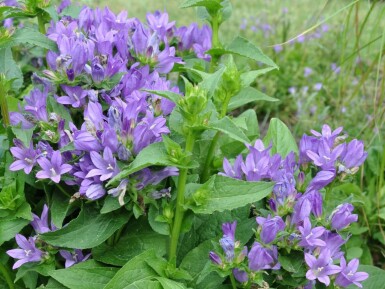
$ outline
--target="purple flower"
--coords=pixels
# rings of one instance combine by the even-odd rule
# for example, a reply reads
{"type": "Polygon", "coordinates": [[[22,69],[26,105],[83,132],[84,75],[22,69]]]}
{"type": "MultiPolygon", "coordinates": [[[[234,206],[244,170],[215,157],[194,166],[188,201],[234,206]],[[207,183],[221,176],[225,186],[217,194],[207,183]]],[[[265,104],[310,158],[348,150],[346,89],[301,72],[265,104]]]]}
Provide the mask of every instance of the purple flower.
{"type": "Polygon", "coordinates": [[[319,140],[315,137],[304,134],[301,139],[299,145],[299,163],[302,164],[306,163],[311,161],[307,154],[307,151],[318,152],[319,140]]]}
{"type": "Polygon", "coordinates": [[[113,156],[110,148],[106,147],[103,152],[103,156],[102,156],[98,153],[94,151],[91,152],[90,155],[92,162],[95,167],[95,168],[91,169],[86,176],[86,178],[94,177],[96,176],[100,176],[100,181],[104,181],[116,175],[119,171],[118,166],[117,168],[116,160],[113,156]]]}
{"type": "Polygon", "coordinates": [[[355,139],[348,143],[340,157],[341,164],[338,167],[338,173],[342,172],[353,173],[357,170],[359,166],[361,166],[367,157],[368,153],[364,151],[364,145],[362,141],[359,141],[355,139]]]}
{"type": "Polygon", "coordinates": [[[243,178],[243,175],[241,166],[243,162],[243,160],[242,155],[238,155],[234,162],[234,163],[233,167],[228,160],[227,158],[224,158],[223,163],[223,167],[224,173],[218,173],[221,175],[227,176],[232,178],[241,179],[243,178]]]}
{"type": "Polygon", "coordinates": [[[310,216],[311,210],[312,210],[312,206],[311,201],[307,198],[303,196],[300,198],[299,198],[294,207],[294,212],[292,216],[292,224],[298,224],[303,221],[310,216]]]}
{"type": "Polygon", "coordinates": [[[310,267],[306,274],[306,278],[309,280],[316,280],[316,279],[327,286],[330,284],[330,280],[329,276],[341,272],[341,267],[331,264],[331,258],[330,251],[327,249],[321,251],[321,253],[317,259],[312,255],[308,253],[305,253],[305,258],[306,264],[310,267]]]}
{"type": "Polygon", "coordinates": [[[266,244],[271,243],[275,239],[277,234],[279,231],[283,231],[285,227],[285,223],[284,222],[280,216],[276,216],[272,218],[271,218],[270,214],[267,218],[259,217],[256,218],[257,222],[261,227],[262,228],[261,233],[261,240],[266,244]]]}
{"type": "Polygon", "coordinates": [[[223,251],[225,252],[227,261],[231,262],[234,258],[235,238],[235,233],[237,222],[235,221],[232,223],[225,223],[222,225],[223,235],[219,242],[222,247],[223,251]]]}
{"type": "Polygon", "coordinates": [[[31,237],[27,240],[24,236],[20,234],[16,234],[15,238],[17,243],[20,248],[21,249],[16,249],[8,250],[6,253],[13,258],[18,259],[20,259],[13,265],[12,269],[16,269],[18,268],[25,263],[32,262],[38,262],[42,259],[43,253],[41,250],[37,249],[35,243],[35,239],[31,237]]]}
{"type": "Polygon", "coordinates": [[[215,252],[211,251],[210,250],[209,257],[210,259],[214,264],[218,265],[222,265],[222,261],[219,255],[218,256],[215,252]]]}
{"type": "Polygon", "coordinates": [[[321,238],[321,239],[325,241],[326,245],[325,247],[320,250],[322,250],[327,248],[330,252],[332,260],[341,258],[344,254],[341,250],[340,251],[342,245],[347,242],[337,233],[334,233],[330,231],[325,231],[325,232],[321,238]]]}
{"type": "Polygon", "coordinates": [[[244,271],[237,268],[234,268],[232,271],[233,274],[236,280],[241,283],[244,283],[248,281],[248,276],[247,272],[244,271]]]}
{"type": "Polygon", "coordinates": [[[311,130],[312,134],[315,136],[326,140],[330,148],[333,147],[334,143],[334,141],[338,135],[342,132],[343,128],[341,127],[340,127],[333,131],[331,129],[328,125],[324,124],[322,128],[322,133],[320,133],[314,130],[311,130]]]}
{"type": "Polygon", "coordinates": [[[79,108],[85,105],[86,103],[86,96],[88,95],[88,91],[84,90],[79,86],[73,86],[62,85],[61,87],[67,95],[65,96],[57,97],[57,101],[58,103],[70,105],[75,108],[79,108]]]}
{"type": "Polygon", "coordinates": [[[51,231],[51,230],[48,224],[48,211],[49,209],[47,205],[45,204],[43,207],[43,209],[42,214],[40,218],[35,214],[32,213],[33,219],[34,220],[30,223],[34,229],[36,233],[41,234],[51,231]]]}
{"type": "Polygon", "coordinates": [[[344,149],[344,144],[341,144],[334,148],[330,147],[330,145],[327,140],[324,139],[319,145],[317,153],[310,150],[306,152],[308,157],[312,160],[315,165],[320,167],[324,170],[332,169],[334,166],[335,162],[339,156],[343,153],[344,149]]]}
{"type": "Polygon", "coordinates": [[[88,254],[84,256],[82,250],[78,249],[75,249],[73,253],[70,252],[65,250],[61,250],[59,251],[61,256],[65,259],[65,268],[67,268],[72,266],[75,264],[85,261],[90,257],[91,253],[88,254]]]}
{"type": "Polygon", "coordinates": [[[29,174],[32,170],[33,167],[36,163],[37,154],[33,148],[33,144],[31,141],[29,148],[26,148],[23,143],[19,140],[18,139],[14,139],[14,143],[16,147],[9,148],[13,156],[18,159],[11,164],[9,168],[11,171],[15,171],[23,169],[26,174],[29,174]]]}
{"type": "Polygon", "coordinates": [[[360,288],[362,288],[362,286],[359,282],[366,280],[369,276],[369,274],[365,272],[357,272],[357,271],[359,264],[359,260],[357,259],[352,259],[347,265],[345,258],[341,257],[340,261],[341,271],[338,275],[335,281],[335,284],[342,287],[346,287],[352,284],[356,285],[360,288]]]}
{"type": "Polygon", "coordinates": [[[250,270],[257,271],[259,271],[265,269],[271,269],[276,270],[280,269],[280,265],[278,262],[278,251],[276,246],[271,246],[271,249],[265,248],[261,246],[262,245],[257,242],[255,242],[252,247],[249,253],[248,252],[249,266],[250,270]]]}
{"type": "Polygon", "coordinates": [[[312,229],[310,219],[305,217],[303,226],[299,226],[298,229],[301,233],[302,236],[299,245],[306,248],[310,248],[318,246],[322,247],[326,245],[327,244],[318,237],[322,236],[325,231],[325,227],[316,227],[312,229]]]}
{"type": "Polygon", "coordinates": [[[332,213],[330,219],[331,217],[331,222],[332,228],[336,230],[340,230],[350,225],[350,223],[355,222],[359,219],[357,214],[352,214],[352,213],[354,209],[353,205],[348,203],[346,203],[339,205],[332,213]]]}
{"type": "Polygon", "coordinates": [[[311,180],[307,189],[307,191],[314,190],[319,190],[323,188],[334,180],[336,176],[335,170],[322,170],[317,173],[315,177],[311,180]]]}
{"type": "Polygon", "coordinates": [[[48,178],[52,180],[53,182],[58,183],[60,182],[61,176],[61,175],[69,172],[72,168],[72,166],[68,164],[63,164],[62,160],[62,156],[60,151],[54,151],[52,154],[51,160],[49,160],[45,157],[39,158],[37,161],[42,169],[41,171],[37,172],[36,177],[40,179],[44,179],[48,178]]]}
{"type": "Polygon", "coordinates": [[[306,78],[310,76],[313,72],[313,70],[309,67],[305,67],[304,70],[304,77],[306,78]]]}

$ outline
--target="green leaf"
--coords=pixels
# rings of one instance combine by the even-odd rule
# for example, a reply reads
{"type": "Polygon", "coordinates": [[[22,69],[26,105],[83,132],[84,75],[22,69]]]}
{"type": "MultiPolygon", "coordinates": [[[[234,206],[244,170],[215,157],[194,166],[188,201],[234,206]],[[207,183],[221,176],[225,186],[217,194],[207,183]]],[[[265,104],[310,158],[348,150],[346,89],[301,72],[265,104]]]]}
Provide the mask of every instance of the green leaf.
{"type": "Polygon", "coordinates": [[[172,162],[169,157],[166,149],[163,142],[158,142],[150,145],[145,148],[138,154],[134,160],[129,166],[129,167],[123,170],[107,183],[107,186],[112,186],[118,183],[121,179],[125,178],[131,174],[136,172],[144,168],[155,165],[160,166],[175,166],[181,168],[192,168],[196,167],[196,164],[185,164],[183,165],[172,162]]]}
{"type": "Polygon", "coordinates": [[[52,196],[52,201],[50,206],[51,218],[52,221],[57,228],[62,228],[63,222],[67,214],[70,205],[69,204],[69,199],[64,196],[60,193],[59,192],[55,192],[52,196]]]}
{"type": "Polygon", "coordinates": [[[63,105],[58,103],[52,96],[49,96],[47,99],[47,106],[48,112],[56,113],[56,114],[60,116],[60,118],[66,120],[66,127],[68,127],[68,124],[73,121],[72,120],[69,110],[63,105]]]}
{"type": "Polygon", "coordinates": [[[208,93],[209,96],[213,96],[215,92],[218,88],[221,81],[226,68],[225,65],[218,70],[212,74],[204,73],[201,72],[197,70],[193,70],[197,73],[198,71],[203,79],[201,83],[200,84],[201,88],[205,89],[208,93]]]}
{"type": "Polygon", "coordinates": [[[238,36],[225,48],[225,52],[246,57],[253,60],[260,62],[278,69],[278,66],[257,47],[246,39],[242,37],[238,36]]]}
{"type": "Polygon", "coordinates": [[[117,266],[122,266],[132,258],[146,250],[155,249],[159,255],[164,255],[167,250],[168,236],[160,235],[152,230],[145,219],[131,222],[126,234],[119,239],[119,242],[112,246],[105,244],[101,244],[100,246],[93,248],[92,253],[93,258],[101,262],[117,266]]]}
{"type": "Polygon", "coordinates": [[[112,278],[118,270],[118,268],[112,267],[105,267],[99,264],[93,260],[89,260],[74,265],[69,268],[57,270],[50,272],[50,276],[62,284],[71,289],[102,289],[112,278]]]}
{"type": "Polygon", "coordinates": [[[68,6],[64,9],[63,10],[60,14],[60,16],[69,16],[73,18],[78,18],[80,13],[82,9],[82,7],[77,5],[71,5],[69,6],[68,6]]]}
{"type": "Polygon", "coordinates": [[[161,96],[175,103],[178,103],[178,100],[183,96],[177,93],[171,91],[155,90],[149,90],[145,89],[142,91],[144,91],[161,96]]]}
{"type": "Polygon", "coordinates": [[[154,205],[150,206],[148,214],[148,221],[152,229],[153,230],[159,234],[168,236],[169,234],[170,236],[170,229],[169,224],[162,222],[157,221],[156,218],[160,215],[160,208],[156,208],[154,205]]]}
{"type": "Polygon", "coordinates": [[[275,67],[269,67],[261,69],[250,71],[242,73],[240,77],[241,79],[241,86],[244,87],[249,87],[255,80],[258,76],[265,74],[270,71],[276,69],[275,67]]]}
{"type": "Polygon", "coordinates": [[[54,263],[44,263],[40,264],[35,262],[30,262],[32,263],[27,263],[23,265],[23,266],[19,268],[16,274],[15,282],[22,278],[24,279],[24,278],[28,279],[29,277],[28,275],[32,273],[37,273],[44,276],[49,276],[50,272],[54,271],[55,267],[54,263]]]}
{"type": "Polygon", "coordinates": [[[158,287],[134,287],[135,282],[150,277],[156,277],[156,272],[146,263],[157,258],[155,250],[148,250],[141,254],[136,256],[125,264],[107,284],[103,289],[120,289],[137,288],[135,289],[144,288],[148,288],[150,289],[158,287]]]}
{"type": "MultiPolygon", "coordinates": [[[[13,79],[12,86],[13,91],[17,91],[22,87],[23,83],[23,75],[20,68],[16,63],[13,58],[11,48],[2,48],[4,49],[0,49],[0,73],[4,73],[6,77],[6,79],[10,80],[13,79]]],[[[9,108],[10,112],[11,111],[13,110],[9,108]]]]}
{"type": "Polygon", "coordinates": [[[283,122],[276,118],[272,118],[270,122],[268,130],[266,135],[263,141],[266,147],[272,142],[272,151],[271,149],[272,154],[278,153],[284,158],[291,152],[298,154],[298,147],[296,142],[289,129],[283,122]]]}
{"type": "Polygon", "coordinates": [[[230,137],[234,139],[243,143],[249,143],[250,141],[246,135],[243,132],[229,117],[225,116],[225,117],[221,119],[214,122],[210,123],[208,127],[215,130],[220,131],[226,134],[230,137]]]}
{"type": "Polygon", "coordinates": [[[48,13],[48,14],[54,22],[58,22],[59,21],[59,17],[55,6],[53,5],[51,5],[49,6],[41,9],[44,11],[48,13]]]}
{"type": "Polygon", "coordinates": [[[289,272],[294,277],[301,277],[305,276],[306,272],[306,269],[304,263],[303,252],[295,251],[291,251],[290,255],[286,255],[280,254],[278,258],[278,259],[283,269],[284,269],[289,272]]]}
{"type": "Polygon", "coordinates": [[[218,10],[222,8],[220,1],[210,0],[187,0],[181,4],[180,7],[180,8],[199,7],[197,6],[206,7],[207,9],[214,10],[218,10]]]}
{"type": "Polygon", "coordinates": [[[51,232],[46,233],[41,235],[41,238],[48,243],[54,246],[82,249],[92,248],[100,244],[106,240],[123,225],[128,221],[129,213],[125,211],[113,212],[109,214],[100,214],[99,210],[93,209],[87,207],[82,209],[78,217],[72,221],[66,226],[61,229],[51,232]]]}
{"type": "Polygon", "coordinates": [[[163,287],[165,289],[187,289],[187,287],[183,284],[163,277],[158,277],[156,278],[163,287]]]}
{"type": "Polygon", "coordinates": [[[66,287],[52,278],[51,277],[48,281],[48,283],[46,285],[38,287],[40,289],[68,289],[68,287],[66,287]]]}
{"type": "Polygon", "coordinates": [[[7,39],[1,42],[0,43],[0,49],[12,47],[21,44],[29,44],[47,49],[53,51],[57,51],[57,47],[56,42],[52,41],[47,37],[36,30],[26,27],[21,29],[17,29],[16,32],[7,39]]]}
{"type": "MultiPolygon", "coordinates": [[[[373,266],[365,265],[360,265],[357,271],[360,272],[366,272],[369,274],[369,278],[366,280],[362,282],[363,288],[366,289],[385,289],[385,271],[377,267],[373,266]]],[[[353,285],[347,287],[347,289],[353,289],[358,287],[354,285],[353,285]]]]}
{"type": "Polygon", "coordinates": [[[248,182],[231,178],[218,175],[214,175],[211,179],[200,187],[193,196],[197,194],[202,196],[203,204],[190,204],[188,207],[193,210],[197,214],[210,214],[216,211],[221,212],[225,210],[230,210],[244,206],[260,200],[264,198],[270,194],[274,185],[273,183],[263,182],[248,182]]]}
{"type": "Polygon", "coordinates": [[[26,147],[29,147],[35,127],[34,127],[30,129],[23,129],[20,127],[18,127],[12,126],[11,129],[17,139],[21,140],[26,147]]]}
{"type": "Polygon", "coordinates": [[[211,262],[207,257],[209,252],[213,249],[212,240],[206,240],[198,246],[192,250],[186,255],[181,263],[180,267],[190,273],[194,279],[193,281],[194,285],[193,288],[206,288],[208,282],[212,283],[214,282],[218,285],[222,283],[224,278],[220,277],[217,273],[211,273],[210,271],[206,272],[202,272],[207,265],[211,262]]]}
{"type": "MultiPolygon", "coordinates": [[[[145,278],[147,279],[142,279],[134,282],[124,287],[120,287],[118,288],[129,289],[165,289],[161,284],[159,281],[152,280],[152,278],[145,278]]],[[[171,289],[170,287],[169,289],[171,289]]]]}
{"type": "Polygon", "coordinates": [[[231,98],[228,106],[228,110],[230,111],[240,107],[246,104],[257,101],[264,101],[275,102],[280,100],[273,98],[263,93],[252,87],[247,87],[242,89],[241,90],[238,94],[231,98]]]}
{"type": "Polygon", "coordinates": [[[25,219],[19,218],[16,219],[11,216],[5,218],[1,218],[0,223],[0,245],[4,243],[6,241],[10,240],[15,237],[15,235],[21,231],[25,226],[29,224],[30,221],[25,219]]]}
{"type": "Polygon", "coordinates": [[[349,260],[356,258],[360,258],[361,257],[363,253],[363,249],[359,247],[352,247],[347,249],[347,253],[346,258],[349,260]]]}

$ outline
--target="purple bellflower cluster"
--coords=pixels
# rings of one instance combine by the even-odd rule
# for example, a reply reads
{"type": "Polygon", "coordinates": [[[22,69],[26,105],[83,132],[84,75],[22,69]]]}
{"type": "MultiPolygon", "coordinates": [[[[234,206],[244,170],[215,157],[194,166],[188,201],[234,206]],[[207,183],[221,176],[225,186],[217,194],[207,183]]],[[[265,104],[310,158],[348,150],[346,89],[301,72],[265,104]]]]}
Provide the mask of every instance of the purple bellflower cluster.
{"type": "Polygon", "coordinates": [[[364,272],[357,272],[359,260],[354,258],[348,264],[340,247],[348,241],[340,232],[358,219],[358,215],[353,213],[354,208],[352,204],[346,203],[339,205],[331,212],[325,212],[323,206],[323,197],[326,187],[333,181],[341,181],[349,175],[356,173],[367,157],[363,143],[356,139],[346,142],[347,135],[342,135],[342,127],[333,131],[328,125],[324,125],[321,132],[313,131],[311,137],[305,134],[299,142],[299,160],[292,151],[284,158],[280,155],[271,153],[272,146],[265,147],[261,140],[257,140],[253,146],[247,144],[248,152],[245,158],[240,154],[231,165],[230,160],[224,159],[222,175],[229,177],[247,181],[271,181],[275,184],[268,203],[269,211],[256,218],[257,225],[256,238],[249,251],[246,246],[242,248],[240,243],[234,240],[236,222],[223,224],[224,237],[219,241],[225,255],[210,252],[210,260],[221,268],[231,268],[235,278],[241,283],[254,282],[260,282],[262,277],[259,273],[265,270],[277,270],[281,268],[278,257],[287,248],[301,252],[307,267],[306,278],[308,282],[305,288],[312,288],[317,280],[327,286],[332,282],[339,287],[346,287],[352,284],[362,287],[360,282],[368,278],[368,274],[364,272]]]}
{"type": "Polygon", "coordinates": [[[122,181],[119,187],[106,191],[105,183],[118,174],[122,165],[131,163],[140,152],[149,145],[162,140],[162,136],[170,133],[166,123],[166,118],[176,105],[168,99],[149,93],[143,90],[165,90],[179,93],[178,87],[166,77],[177,63],[182,63],[181,56],[192,52],[199,58],[210,61],[210,56],[205,52],[211,48],[211,31],[208,26],[198,27],[195,23],[188,27],[176,27],[174,22],[169,22],[167,13],[158,11],[147,15],[147,23],[143,23],[135,18],[128,18],[126,11],[116,15],[107,8],[102,10],[83,7],[77,19],[66,16],[56,23],[52,21],[47,33],[48,37],[58,44],[58,52],[48,51],[47,56],[48,70],[44,71],[44,76],[34,75],[33,80],[36,85],[25,99],[25,104],[10,115],[12,125],[28,130],[33,130],[33,141],[27,144],[15,138],[14,147],[10,149],[15,159],[9,169],[13,171],[24,170],[25,174],[35,173],[38,179],[51,181],[55,183],[65,182],[66,186],[71,186],[75,195],[92,200],[100,199],[107,194],[118,197],[121,205],[128,185],[140,191],[147,186],[156,185],[164,179],[178,174],[177,168],[167,168],[160,170],[144,169],[122,181]]]}
{"type": "MultiPolygon", "coordinates": [[[[32,133],[32,140],[14,138],[14,146],[10,150],[15,160],[8,169],[35,175],[38,180],[55,186],[73,195],[71,201],[81,198],[96,200],[108,195],[117,198],[121,206],[125,205],[125,192],[134,192],[136,198],[138,191],[152,199],[171,197],[170,190],[155,187],[165,179],[180,174],[176,167],[166,167],[162,169],[146,168],[123,179],[117,187],[106,190],[106,183],[119,173],[122,166],[128,166],[144,148],[154,143],[162,141],[162,136],[171,133],[166,123],[166,118],[173,111],[175,104],[169,100],[144,90],[160,90],[180,93],[177,84],[167,79],[175,64],[183,63],[181,56],[193,55],[209,62],[210,56],[206,53],[211,47],[211,29],[205,24],[201,29],[195,23],[188,27],[176,27],[175,22],[170,22],[166,12],[149,13],[144,24],[136,18],[128,18],[126,11],[116,15],[107,8],[102,10],[83,7],[77,19],[65,15],[57,22],[52,21],[47,32],[47,37],[57,43],[58,51],[48,51],[46,57],[48,68],[42,75],[34,74],[32,78],[34,87],[19,106],[19,112],[10,113],[11,124],[32,133]]],[[[8,255],[19,260],[14,264],[15,269],[28,262],[42,262],[53,254],[43,241],[39,239],[39,235],[57,229],[48,225],[48,207],[44,206],[41,218],[35,216],[31,224],[37,235],[28,239],[18,234],[15,239],[20,248],[8,251],[8,255]]],[[[66,267],[90,258],[79,250],[70,251],[60,250],[60,254],[65,260],[66,267]]],[[[71,1],[63,1],[58,8],[59,14],[71,1]]]]}
{"type": "MultiPolygon", "coordinates": [[[[18,259],[13,266],[14,270],[26,263],[35,262],[44,262],[52,257],[58,250],[47,244],[39,238],[39,234],[42,234],[53,231],[57,229],[53,223],[49,224],[48,216],[49,212],[48,206],[44,205],[41,217],[40,217],[32,213],[33,219],[30,223],[34,230],[36,235],[27,238],[20,234],[16,234],[15,240],[19,247],[20,248],[8,250],[6,253],[14,259],[18,259]]],[[[65,250],[60,250],[60,254],[64,259],[66,268],[83,261],[87,260],[91,255],[91,254],[84,255],[81,249],[76,249],[72,252],[65,250]]]]}

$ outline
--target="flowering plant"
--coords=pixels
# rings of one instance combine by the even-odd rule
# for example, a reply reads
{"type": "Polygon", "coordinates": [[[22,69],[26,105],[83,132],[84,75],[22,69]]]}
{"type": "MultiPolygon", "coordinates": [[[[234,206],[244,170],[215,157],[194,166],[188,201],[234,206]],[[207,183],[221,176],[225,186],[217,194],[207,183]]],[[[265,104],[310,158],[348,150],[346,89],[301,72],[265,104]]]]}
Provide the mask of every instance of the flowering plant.
{"type": "MultiPolygon", "coordinates": [[[[92,9],[86,6],[77,15],[71,14],[66,0],[55,12],[48,5],[43,7],[52,19],[46,32],[44,21],[40,22],[41,32],[46,33],[46,67],[32,76],[32,85],[17,108],[9,113],[9,119],[3,116],[3,123],[8,126],[4,138],[8,145],[3,153],[4,167],[1,206],[2,217],[0,243],[6,242],[6,255],[16,260],[12,269],[18,269],[15,282],[22,279],[27,288],[312,288],[320,285],[345,287],[353,284],[360,287],[369,274],[357,270],[358,259],[346,260],[341,247],[349,238],[349,225],[358,220],[348,199],[342,203],[322,205],[334,186],[351,179],[368,156],[360,140],[347,141],[341,127],[333,131],[325,124],[321,133],[312,131],[313,136],[304,135],[298,147],[288,128],[278,119],[273,119],[263,140],[260,138],[256,111],[246,108],[250,102],[278,101],[250,86],[257,76],[279,67],[245,38],[238,37],[224,46],[218,38],[219,25],[232,14],[230,1],[187,1],[181,6],[186,7],[198,6],[210,26],[177,27],[164,12],[147,13],[146,23],[128,17],[126,11],[115,15],[109,9],[92,9]],[[267,67],[254,71],[243,71],[237,67],[237,56],[257,61],[267,67]],[[224,236],[218,242],[221,224],[224,236]],[[11,248],[14,236],[18,249],[11,248]],[[30,211],[42,212],[40,217],[30,211]]],[[[1,269],[10,288],[13,286],[12,274],[2,265],[1,269]]],[[[2,77],[1,87],[8,94],[12,80],[2,77]]],[[[9,17],[17,15],[18,8],[6,6],[9,17]]],[[[9,40],[16,37],[9,29],[9,40]]],[[[7,105],[2,111],[8,117],[7,105]]]]}

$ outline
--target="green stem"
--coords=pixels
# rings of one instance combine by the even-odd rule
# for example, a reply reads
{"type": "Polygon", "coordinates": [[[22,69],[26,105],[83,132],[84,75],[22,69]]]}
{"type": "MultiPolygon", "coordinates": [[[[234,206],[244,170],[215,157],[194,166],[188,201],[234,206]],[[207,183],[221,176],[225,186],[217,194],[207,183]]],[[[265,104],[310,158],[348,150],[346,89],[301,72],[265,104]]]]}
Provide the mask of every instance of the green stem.
{"type": "Polygon", "coordinates": [[[37,18],[38,22],[38,26],[39,32],[45,35],[46,33],[45,23],[43,17],[43,15],[42,14],[38,14],[37,18]]]}
{"type": "MultiPolygon", "coordinates": [[[[173,223],[171,234],[170,246],[169,255],[169,262],[176,266],[177,247],[182,223],[184,214],[185,189],[187,178],[188,169],[180,169],[177,187],[177,193],[176,204],[175,217],[173,223]]],[[[185,152],[190,154],[193,150],[195,138],[193,133],[189,133],[186,139],[186,143],[185,152]]]]}
{"type": "MultiPolygon", "coordinates": [[[[215,155],[215,151],[220,134],[220,132],[217,132],[214,137],[210,145],[205,162],[203,170],[201,174],[201,183],[206,182],[208,179],[210,175],[210,167],[215,155]]],[[[230,95],[227,95],[222,105],[220,116],[219,118],[221,119],[226,115],[229,102],[231,98],[230,95]]]]}
{"type": "Polygon", "coordinates": [[[0,264],[0,271],[4,277],[6,282],[7,283],[9,288],[11,289],[15,289],[15,287],[10,274],[9,270],[1,263],[0,264]]]}
{"type": "Polygon", "coordinates": [[[7,95],[8,91],[6,87],[6,80],[4,75],[0,75],[0,99],[1,113],[5,127],[8,127],[10,123],[9,113],[8,109],[7,100],[7,95]]]}
{"type": "MultiPolygon", "coordinates": [[[[220,47],[219,34],[219,27],[218,16],[217,18],[216,16],[212,18],[211,27],[212,25],[212,48],[218,48],[220,47]]],[[[219,57],[217,55],[213,55],[211,59],[210,68],[210,72],[214,72],[216,67],[217,62],[219,57]]]]}
{"type": "Polygon", "coordinates": [[[237,287],[235,279],[233,273],[231,273],[230,276],[230,278],[233,289],[237,289],[237,287]]]}

